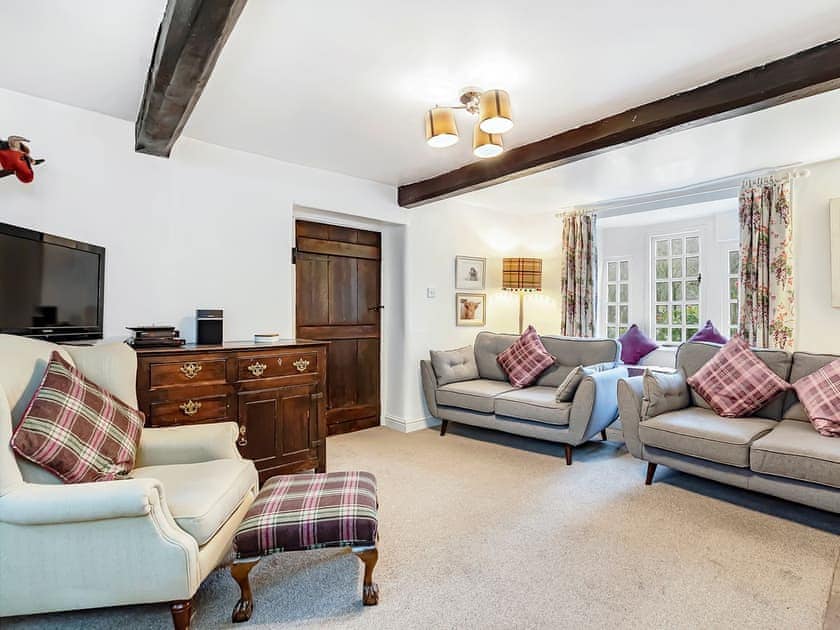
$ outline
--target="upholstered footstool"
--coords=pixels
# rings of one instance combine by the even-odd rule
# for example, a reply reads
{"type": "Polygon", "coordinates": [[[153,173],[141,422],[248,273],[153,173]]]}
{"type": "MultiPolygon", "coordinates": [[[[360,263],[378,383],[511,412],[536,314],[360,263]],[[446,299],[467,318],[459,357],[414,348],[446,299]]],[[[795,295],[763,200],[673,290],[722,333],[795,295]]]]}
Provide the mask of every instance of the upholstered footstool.
{"type": "Polygon", "coordinates": [[[242,622],[250,619],[253,608],[253,598],[249,581],[249,572],[263,556],[286,551],[308,550],[335,547],[346,547],[361,559],[365,566],[362,597],[364,605],[376,605],[378,601],[378,586],[371,578],[378,558],[376,543],[378,536],[377,508],[378,503],[375,477],[371,473],[350,471],[321,474],[305,474],[274,477],[266,481],[236,532],[233,543],[236,556],[230,572],[240,587],[241,595],[233,611],[232,622],[242,622]]]}

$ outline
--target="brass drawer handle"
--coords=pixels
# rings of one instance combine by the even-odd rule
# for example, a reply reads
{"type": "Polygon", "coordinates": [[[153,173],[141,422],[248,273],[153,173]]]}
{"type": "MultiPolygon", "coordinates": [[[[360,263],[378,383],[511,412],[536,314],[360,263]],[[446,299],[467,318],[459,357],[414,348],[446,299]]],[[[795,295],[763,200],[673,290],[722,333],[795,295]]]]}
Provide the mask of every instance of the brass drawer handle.
{"type": "Polygon", "coordinates": [[[180,370],[185,377],[189,379],[195,378],[202,369],[202,364],[195,362],[186,362],[181,366],[180,370]]]}
{"type": "Polygon", "coordinates": [[[300,358],[292,364],[296,368],[298,372],[305,372],[308,367],[310,363],[309,361],[302,358],[300,358]]]}
{"type": "Polygon", "coordinates": [[[248,371],[252,373],[255,377],[259,377],[266,371],[267,365],[258,361],[248,366],[248,371]]]}
{"type": "Polygon", "coordinates": [[[179,407],[185,415],[190,416],[194,416],[200,409],[203,403],[190,400],[188,402],[182,403],[179,407]]]}
{"type": "Polygon", "coordinates": [[[278,366],[282,366],[283,362],[283,358],[278,356],[277,361],[278,366]]]}
{"type": "Polygon", "coordinates": [[[239,427],[239,438],[237,442],[237,446],[247,446],[248,442],[246,435],[247,431],[247,426],[243,425],[239,427]]]}

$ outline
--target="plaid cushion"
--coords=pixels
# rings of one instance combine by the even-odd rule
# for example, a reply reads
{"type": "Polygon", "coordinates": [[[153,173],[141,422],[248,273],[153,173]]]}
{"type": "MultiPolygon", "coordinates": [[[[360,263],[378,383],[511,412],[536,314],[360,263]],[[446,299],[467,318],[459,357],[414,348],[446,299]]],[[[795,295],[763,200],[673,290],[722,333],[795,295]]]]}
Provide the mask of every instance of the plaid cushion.
{"type": "Polygon", "coordinates": [[[17,454],[52,472],[67,483],[75,483],[111,480],[126,476],[132,470],[144,421],[144,416],[87,379],[54,350],[42,380],[12,437],[11,446],[17,454]]]}
{"type": "Polygon", "coordinates": [[[799,399],[803,404],[813,425],[821,435],[840,437],[840,359],[837,359],[812,373],[796,381],[792,386],[799,399]]]}
{"type": "Polygon", "coordinates": [[[783,392],[790,388],[790,384],[781,378],[753,353],[746,341],[736,335],[731,339],[704,365],[694,374],[686,382],[707,402],[718,415],[725,417],[740,417],[749,416],[783,392]]]}
{"type": "Polygon", "coordinates": [[[527,329],[512,345],[497,356],[497,361],[508,376],[509,382],[516,388],[526,387],[534,383],[542,372],[555,363],[554,357],[547,351],[533,326],[529,325],[527,329]]]}
{"type": "Polygon", "coordinates": [[[337,472],[324,474],[307,474],[280,476],[269,479],[264,485],[236,532],[233,543],[237,558],[251,558],[278,552],[333,547],[375,545],[377,530],[377,493],[375,476],[366,472],[337,472]]]}

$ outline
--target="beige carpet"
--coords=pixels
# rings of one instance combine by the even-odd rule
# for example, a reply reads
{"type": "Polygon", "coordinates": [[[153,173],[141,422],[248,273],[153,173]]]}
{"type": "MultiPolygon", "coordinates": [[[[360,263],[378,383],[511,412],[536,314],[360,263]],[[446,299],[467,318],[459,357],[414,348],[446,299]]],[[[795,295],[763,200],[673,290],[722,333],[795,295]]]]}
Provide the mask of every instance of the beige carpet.
{"type": "MultiPolygon", "coordinates": [[[[576,450],[574,466],[566,467],[558,446],[451,424],[446,438],[431,430],[406,435],[380,428],[328,439],[329,469],[359,468],[374,471],[380,482],[381,557],[375,576],[381,588],[380,606],[366,609],[360,605],[360,561],[335,551],[280,554],[264,561],[252,572],[256,603],[252,621],[236,628],[320,627],[324,628],[695,628],[821,629],[839,547],[840,518],[829,514],[660,469],[654,486],[643,486],[644,464],[630,457],[618,442],[592,443],[576,450]]],[[[4,620],[3,628],[170,629],[168,607],[152,605],[4,620]]],[[[234,627],[228,618],[239,591],[227,573],[219,570],[206,581],[197,595],[194,628],[234,627]]]]}

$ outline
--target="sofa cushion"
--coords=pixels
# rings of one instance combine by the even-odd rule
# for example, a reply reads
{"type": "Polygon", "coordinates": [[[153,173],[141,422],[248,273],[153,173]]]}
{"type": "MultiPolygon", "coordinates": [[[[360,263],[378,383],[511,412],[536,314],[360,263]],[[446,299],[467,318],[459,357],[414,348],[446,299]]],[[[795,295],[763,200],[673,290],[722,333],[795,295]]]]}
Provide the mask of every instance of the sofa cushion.
{"type": "Polygon", "coordinates": [[[686,383],[685,376],[682,370],[672,373],[657,372],[649,370],[643,375],[643,391],[642,418],[651,418],[668,412],[686,408],[690,405],[689,389],[686,383]]]}
{"type": "Polygon", "coordinates": [[[639,435],[643,444],[723,464],[746,468],[750,466],[750,446],[754,441],[768,433],[778,424],[774,421],[756,417],[734,418],[723,418],[715,414],[714,411],[696,407],[690,407],[685,409],[666,413],[644,421],[639,426],[639,435]]]}
{"type": "Polygon", "coordinates": [[[462,408],[485,413],[494,413],[494,398],[500,394],[510,391],[514,389],[508,382],[485,379],[472,380],[444,385],[436,390],[437,404],[462,408]]]}
{"type": "Polygon", "coordinates": [[[712,320],[707,320],[703,327],[698,330],[688,341],[697,342],[710,342],[720,344],[725,344],[728,340],[713,324],[712,320]]]}
{"type": "Polygon", "coordinates": [[[148,466],[135,469],[131,477],[157,479],[164,486],[164,498],[178,526],[191,535],[200,546],[208,542],[242,503],[249,491],[257,482],[252,463],[247,460],[222,459],[196,463],[148,466]]]}
{"type": "Polygon", "coordinates": [[[510,382],[516,388],[526,387],[533,384],[538,378],[542,372],[555,363],[555,359],[545,348],[535,328],[529,325],[516,342],[497,356],[497,360],[500,365],[507,375],[510,382]]]}
{"type": "Polygon", "coordinates": [[[574,398],[577,389],[584,377],[603,371],[611,369],[615,367],[614,362],[606,362],[588,366],[575,366],[557,388],[556,393],[556,402],[571,402],[574,398]]]}
{"type": "Polygon", "coordinates": [[[472,346],[466,346],[458,349],[443,351],[430,351],[430,358],[439,386],[455,382],[479,379],[479,374],[474,352],[472,346]]]}
{"type": "Polygon", "coordinates": [[[720,416],[732,418],[749,416],[789,389],[791,385],[773,372],[766,364],[756,357],[745,340],[740,337],[734,337],[713,357],[686,381],[720,416]]]}
{"type": "Polygon", "coordinates": [[[754,472],[778,476],[840,488],[840,440],[819,435],[810,424],[795,420],[782,420],[771,432],[753,443],[751,451],[750,466],[754,472]]]}
{"type": "Polygon", "coordinates": [[[658,348],[658,344],[641,330],[636,324],[632,324],[624,334],[619,337],[619,341],[621,344],[621,359],[625,364],[632,365],[636,365],[641,358],[658,348]]]}
{"type": "Polygon", "coordinates": [[[572,406],[572,402],[557,402],[556,397],[556,388],[536,386],[504,393],[495,398],[495,414],[551,424],[562,425],[568,425],[570,412],[572,406]]]}
{"type": "MultiPolygon", "coordinates": [[[[840,357],[836,355],[801,352],[793,353],[789,382],[794,383],[824,367],[840,357]]],[[[783,415],[783,419],[793,419],[806,422],[810,421],[806,409],[798,397],[795,390],[791,389],[788,393],[785,403],[783,415]]]]}

